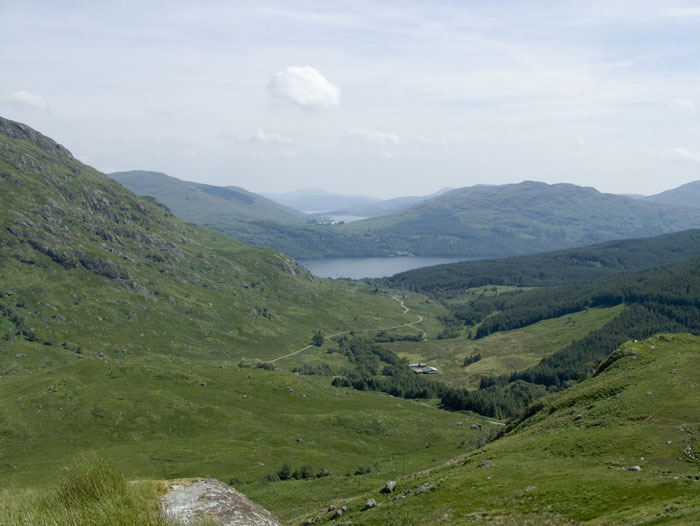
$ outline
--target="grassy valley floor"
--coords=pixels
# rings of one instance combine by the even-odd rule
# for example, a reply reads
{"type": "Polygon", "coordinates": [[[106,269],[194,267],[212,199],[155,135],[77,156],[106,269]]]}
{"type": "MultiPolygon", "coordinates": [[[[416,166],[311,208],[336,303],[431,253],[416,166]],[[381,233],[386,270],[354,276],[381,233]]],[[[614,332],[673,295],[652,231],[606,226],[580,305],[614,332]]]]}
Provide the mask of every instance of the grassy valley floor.
{"type": "Polygon", "coordinates": [[[129,360],[88,358],[32,374],[0,376],[0,470],[3,486],[49,486],[59,475],[62,468],[84,453],[94,451],[120,468],[129,479],[167,479],[191,476],[211,476],[227,482],[234,477],[236,487],[282,518],[291,518],[312,508],[316,499],[332,500],[350,497],[391,479],[443,462],[460,452],[473,449],[490,431],[483,417],[450,413],[423,402],[398,399],[379,393],[333,388],[328,377],[302,377],[288,372],[239,367],[227,361],[209,365],[176,357],[148,356],[129,360]],[[328,469],[329,477],[267,483],[263,477],[278,470],[285,462],[296,468],[308,464],[314,474],[328,469]],[[470,429],[473,422],[484,425],[483,431],[470,429]]]}
{"type": "Polygon", "coordinates": [[[623,311],[624,305],[609,308],[594,308],[562,317],[545,320],[523,328],[510,331],[498,332],[478,340],[460,339],[431,340],[418,342],[396,342],[381,344],[411,362],[425,362],[441,370],[439,379],[454,386],[462,386],[471,389],[478,388],[480,379],[485,376],[507,375],[514,371],[520,371],[537,364],[543,357],[548,356],[564,348],[574,341],[602,327],[623,311]],[[478,360],[465,366],[465,360],[480,355],[478,360]]]}

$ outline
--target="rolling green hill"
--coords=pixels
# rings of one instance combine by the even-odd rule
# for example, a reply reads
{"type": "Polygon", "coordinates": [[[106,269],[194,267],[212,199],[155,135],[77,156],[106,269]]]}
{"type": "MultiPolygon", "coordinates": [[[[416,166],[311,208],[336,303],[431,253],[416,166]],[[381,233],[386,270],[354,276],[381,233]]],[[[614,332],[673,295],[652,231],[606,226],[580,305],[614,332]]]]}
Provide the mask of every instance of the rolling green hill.
{"type": "MultiPolygon", "coordinates": [[[[627,343],[596,376],[560,393],[542,399],[531,411],[530,417],[511,427],[505,437],[488,444],[479,451],[460,456],[439,467],[400,479],[392,495],[381,493],[379,485],[364,495],[345,503],[347,509],[342,518],[354,525],[380,524],[410,526],[426,524],[464,525],[477,524],[520,525],[623,524],[660,524],[691,525],[700,522],[699,461],[697,447],[700,430],[700,392],[697,381],[700,376],[700,338],[683,335],[662,335],[640,343],[627,343]],[[365,502],[374,498],[378,506],[365,510],[365,502]]],[[[322,503],[310,517],[321,517],[319,524],[331,523],[322,503]]]]}
{"type": "Polygon", "coordinates": [[[693,208],[700,208],[700,181],[694,181],[673,189],[645,198],[647,201],[676,206],[683,206],[693,208]]]}
{"type": "Polygon", "coordinates": [[[595,189],[566,184],[549,184],[527,181],[522,183],[497,186],[482,186],[458,189],[392,214],[338,226],[338,231],[369,236],[380,240],[388,251],[421,255],[492,257],[533,253],[585,245],[614,239],[650,236],[692,228],[700,227],[700,211],[657,204],[599,192],[595,189]]]}

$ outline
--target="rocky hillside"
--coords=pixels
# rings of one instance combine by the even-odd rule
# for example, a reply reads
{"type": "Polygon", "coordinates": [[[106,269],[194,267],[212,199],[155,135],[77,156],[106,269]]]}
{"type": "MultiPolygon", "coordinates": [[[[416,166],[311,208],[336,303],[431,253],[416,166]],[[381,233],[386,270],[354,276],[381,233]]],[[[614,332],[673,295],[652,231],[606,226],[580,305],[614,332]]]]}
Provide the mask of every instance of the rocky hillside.
{"type": "MultiPolygon", "coordinates": [[[[66,149],[23,124],[1,119],[0,124],[0,224],[0,270],[3,284],[0,294],[0,335],[8,342],[6,347],[36,346],[36,352],[13,351],[37,357],[60,354],[66,349],[110,353],[139,353],[154,350],[171,353],[226,353],[231,356],[262,357],[302,345],[317,328],[342,326],[366,308],[375,310],[376,301],[396,312],[394,301],[336,289],[332,283],[315,279],[291,259],[271,249],[257,249],[243,246],[228,236],[178,220],[167,207],[150,198],[138,197],[116,182],[74,159],[66,149]]],[[[1,364],[6,370],[16,370],[31,361],[14,359],[1,364]]]]}

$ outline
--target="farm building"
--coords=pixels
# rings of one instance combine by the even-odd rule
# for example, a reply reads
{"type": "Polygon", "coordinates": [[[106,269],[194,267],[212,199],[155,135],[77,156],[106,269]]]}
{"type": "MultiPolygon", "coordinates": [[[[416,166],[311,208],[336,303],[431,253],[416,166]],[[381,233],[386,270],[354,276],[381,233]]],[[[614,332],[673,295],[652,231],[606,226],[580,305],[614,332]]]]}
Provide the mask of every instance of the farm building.
{"type": "Polygon", "coordinates": [[[424,363],[417,363],[415,364],[409,364],[409,366],[415,374],[439,374],[439,370],[436,368],[428,365],[424,363]]]}

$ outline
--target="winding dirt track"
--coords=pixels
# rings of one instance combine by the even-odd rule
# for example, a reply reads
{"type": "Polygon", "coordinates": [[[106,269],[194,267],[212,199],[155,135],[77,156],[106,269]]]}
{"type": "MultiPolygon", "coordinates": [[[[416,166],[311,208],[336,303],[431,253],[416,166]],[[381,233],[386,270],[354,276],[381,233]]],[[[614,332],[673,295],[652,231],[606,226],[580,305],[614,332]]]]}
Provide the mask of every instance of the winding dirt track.
{"type": "MultiPolygon", "coordinates": [[[[413,326],[423,322],[423,318],[421,315],[417,315],[417,320],[411,322],[389,327],[385,327],[368,329],[352,330],[352,329],[343,331],[328,335],[327,338],[331,338],[352,332],[363,332],[387,330],[413,326]]],[[[288,354],[269,360],[260,363],[273,363],[299,354],[314,346],[310,344],[298,350],[288,354]]],[[[403,314],[406,314],[411,310],[405,306],[404,301],[397,297],[398,296],[391,295],[392,298],[397,301],[404,310],[403,314]]],[[[427,333],[423,329],[415,327],[421,332],[422,332],[424,341],[427,337],[427,333]]]]}

